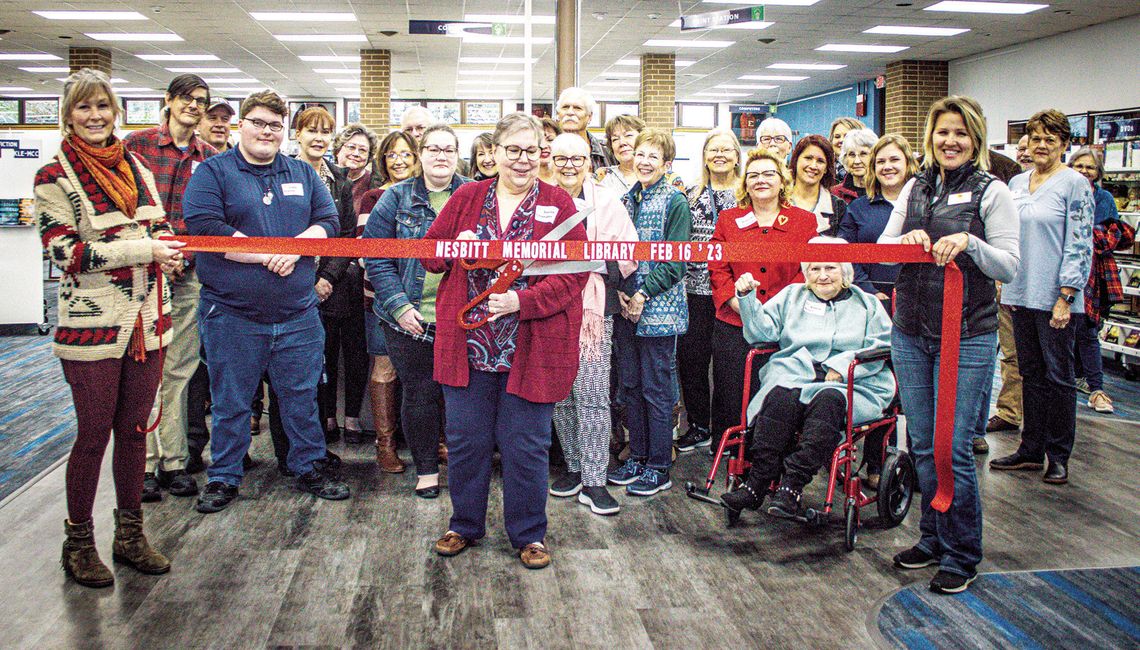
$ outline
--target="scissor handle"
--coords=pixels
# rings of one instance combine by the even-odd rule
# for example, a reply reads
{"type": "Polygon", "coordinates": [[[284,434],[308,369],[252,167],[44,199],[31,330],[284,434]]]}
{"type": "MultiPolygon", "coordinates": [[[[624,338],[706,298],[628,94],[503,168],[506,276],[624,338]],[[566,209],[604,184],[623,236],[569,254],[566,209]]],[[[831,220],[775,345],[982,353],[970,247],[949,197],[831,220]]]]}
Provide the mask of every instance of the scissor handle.
{"type": "MultiPolygon", "coordinates": [[[[465,330],[473,330],[485,324],[488,320],[489,316],[473,321],[467,320],[467,314],[492,294],[506,292],[521,275],[525,268],[521,261],[512,260],[500,271],[496,280],[489,288],[478,295],[463,307],[457,317],[459,326],[465,330]]],[[[486,266],[478,265],[488,261],[476,261],[470,269],[477,268],[495,268],[502,264],[502,261],[492,261],[496,266],[486,266]]],[[[461,265],[467,269],[467,260],[461,260],[461,265]]]]}
{"type": "Polygon", "coordinates": [[[460,259],[460,266],[465,270],[469,271],[479,269],[495,269],[506,264],[505,260],[497,259],[477,259],[473,260],[465,259],[460,259]]]}

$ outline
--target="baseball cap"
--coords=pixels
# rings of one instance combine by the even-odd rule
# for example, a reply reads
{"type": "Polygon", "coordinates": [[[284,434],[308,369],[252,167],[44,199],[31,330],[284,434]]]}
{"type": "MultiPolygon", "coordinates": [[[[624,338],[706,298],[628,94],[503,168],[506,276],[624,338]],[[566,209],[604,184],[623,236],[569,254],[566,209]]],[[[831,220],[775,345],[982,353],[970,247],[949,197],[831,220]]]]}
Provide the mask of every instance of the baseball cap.
{"type": "Polygon", "coordinates": [[[225,98],[216,98],[211,101],[206,111],[207,113],[219,107],[225,107],[232,117],[236,112],[231,104],[225,98]]]}

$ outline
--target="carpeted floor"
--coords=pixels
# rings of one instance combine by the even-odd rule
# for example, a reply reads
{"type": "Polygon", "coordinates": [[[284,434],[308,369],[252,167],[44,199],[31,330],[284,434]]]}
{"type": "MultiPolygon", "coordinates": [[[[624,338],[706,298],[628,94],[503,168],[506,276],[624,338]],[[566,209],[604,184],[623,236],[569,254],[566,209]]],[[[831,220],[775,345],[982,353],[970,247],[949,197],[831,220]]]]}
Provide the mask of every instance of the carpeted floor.
{"type": "Polygon", "coordinates": [[[898,591],[883,603],[877,617],[877,628],[888,645],[897,648],[1132,648],[1140,646],[1140,567],[982,574],[967,592],[950,597],[932,594],[924,580],[898,591]]]}

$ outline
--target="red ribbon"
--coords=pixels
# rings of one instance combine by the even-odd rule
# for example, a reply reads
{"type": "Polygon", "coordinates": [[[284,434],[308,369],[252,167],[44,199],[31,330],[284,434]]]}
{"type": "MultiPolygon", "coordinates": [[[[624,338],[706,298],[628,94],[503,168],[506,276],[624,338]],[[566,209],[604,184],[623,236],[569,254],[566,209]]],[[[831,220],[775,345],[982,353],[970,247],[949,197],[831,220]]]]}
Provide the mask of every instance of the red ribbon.
{"type": "MultiPolygon", "coordinates": [[[[391,258],[505,259],[524,258],[553,261],[618,260],[675,262],[744,261],[785,262],[818,261],[868,263],[934,263],[933,257],[919,245],[877,244],[783,244],[740,242],[591,242],[587,241],[527,242],[430,240],[357,239],[343,238],[321,239],[273,238],[258,237],[180,236],[176,240],[186,242],[185,251],[220,253],[238,252],[340,257],[391,258]]],[[[959,268],[951,262],[945,266],[939,387],[936,409],[934,452],[938,488],[931,505],[940,512],[947,512],[953,499],[952,448],[960,338],[963,280],[959,268]]]]}

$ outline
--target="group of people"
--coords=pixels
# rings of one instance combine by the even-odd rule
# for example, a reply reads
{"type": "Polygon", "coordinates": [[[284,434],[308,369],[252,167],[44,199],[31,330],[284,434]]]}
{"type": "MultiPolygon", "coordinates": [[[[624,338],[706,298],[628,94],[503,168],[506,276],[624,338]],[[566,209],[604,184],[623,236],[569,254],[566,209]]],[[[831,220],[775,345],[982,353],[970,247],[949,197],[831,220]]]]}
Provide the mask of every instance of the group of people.
{"type": "MultiPolygon", "coordinates": [[[[763,508],[776,517],[796,517],[804,488],[838,444],[847,414],[846,367],[858,352],[890,344],[892,361],[860,365],[852,394],[855,420],[874,419],[899,392],[922,492],[921,540],[893,560],[902,569],[939,565],[930,588],[949,594],[967,588],[981,559],[981,513],[972,454],[986,429],[1000,318],[1010,317],[1023,386],[1025,428],[1017,454],[991,462],[993,469],[1043,469],[1047,483],[1064,483],[1075,430],[1075,360],[1092,387],[1100,382],[1100,366],[1080,349],[1114,295],[1100,258],[1131,234],[1119,221],[1098,215],[1094,237],[1094,183],[1100,168],[1096,152],[1083,150],[1062,165],[1070,135],[1064,114],[1042,110],[1027,123],[1031,164],[1023,171],[989,151],[982,108],[967,97],[946,97],[931,107],[919,158],[903,136],[876,134],[851,117],[838,119],[828,135],[795,136],[787,124],[773,117],[758,126],[758,147],[746,153],[732,130],[713,129],[703,141],[700,178],[687,185],[670,169],[677,149],[671,134],[626,115],[608,121],[604,140],[586,130],[597,105],[578,87],[561,93],[553,121],[513,112],[475,139],[465,162],[456,131],[414,108],[383,138],[359,123],[340,130],[324,108],[307,108],[291,119],[284,100],[269,90],[252,94],[240,104],[237,145],[229,145],[233,108],[196,75],[179,75],[168,86],[162,125],[120,138],[113,132],[122,108],[105,75],[87,69],[69,76],[61,103],[62,150],[36,177],[37,212],[47,255],[62,271],[55,349],[72,390],[79,426],[68,469],[63,567],[80,585],[107,586],[114,578],[96,553],[91,515],[101,459],[113,430],[117,505],[114,559],[151,574],[170,570],[142,532],[142,500],[196,494],[199,513],[219,512],[236,499],[261,417],[262,382],[267,380],[277,468],[319,499],[349,498],[328,441],[360,442],[365,387],[370,397],[380,471],[405,472],[395,441],[402,434],[416,472],[415,496],[432,500],[441,494],[440,465],[447,462],[452,521],[434,548],[453,557],[484,538],[493,456],[501,456],[505,529],[524,566],[537,570],[552,562],[545,540],[547,496],[573,497],[600,516],[621,510],[606,485],[622,485],[629,496],[648,496],[670,488],[674,454],[709,446],[739,418],[746,355],[753,345],[775,342],[780,348],[758,372],[748,410],[750,474],[721,503],[734,511],[763,508]],[[186,254],[179,234],[231,237],[746,242],[798,244],[817,241],[922,244],[936,263],[897,265],[754,261],[534,263],[515,276],[498,260],[347,258],[244,252],[186,254]],[[934,510],[933,409],[939,362],[943,264],[959,265],[965,282],[954,433],[955,500],[946,513],[934,510]],[[628,453],[616,467],[609,462],[613,431],[628,431],[628,453]],[[552,431],[557,434],[568,471],[550,481],[552,431]],[[208,443],[211,457],[204,490],[194,481],[208,443]],[[688,420],[675,441],[673,413],[680,402],[688,420]],[[296,133],[297,157],[280,152],[290,128],[296,133]],[[343,357],[344,427],[337,418],[343,357]]],[[[877,487],[882,441],[868,442],[866,486],[877,487]]]]}

